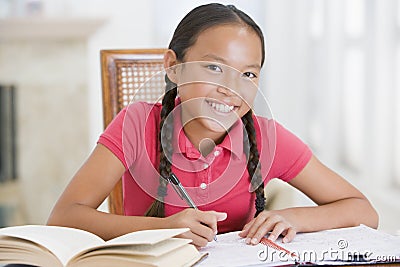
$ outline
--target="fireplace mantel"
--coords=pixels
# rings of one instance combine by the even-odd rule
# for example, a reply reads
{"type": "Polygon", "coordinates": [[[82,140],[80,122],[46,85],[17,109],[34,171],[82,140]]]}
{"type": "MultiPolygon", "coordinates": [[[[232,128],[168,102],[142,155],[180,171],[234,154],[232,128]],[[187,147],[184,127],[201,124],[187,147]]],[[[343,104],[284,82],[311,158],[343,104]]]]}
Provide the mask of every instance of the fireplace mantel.
{"type": "Polygon", "coordinates": [[[45,40],[50,41],[55,41],[73,39],[82,39],[87,38],[106,22],[106,19],[102,18],[51,18],[34,17],[30,18],[14,18],[0,19],[0,42],[9,41],[41,41],[45,40]]]}
{"type": "MultiPolygon", "coordinates": [[[[24,213],[23,223],[38,224],[45,222],[54,204],[72,175],[86,158],[93,145],[89,143],[89,119],[88,104],[91,100],[88,75],[93,68],[99,68],[98,57],[90,62],[89,53],[96,53],[98,48],[90,48],[90,42],[96,43],[97,33],[101,36],[103,28],[108,20],[103,18],[49,17],[29,17],[0,19],[0,84],[16,84],[16,147],[17,169],[16,186],[20,191],[19,195],[11,191],[11,195],[15,197],[15,207],[20,206],[24,213]]],[[[8,222],[16,225],[19,221],[8,222]]]]}

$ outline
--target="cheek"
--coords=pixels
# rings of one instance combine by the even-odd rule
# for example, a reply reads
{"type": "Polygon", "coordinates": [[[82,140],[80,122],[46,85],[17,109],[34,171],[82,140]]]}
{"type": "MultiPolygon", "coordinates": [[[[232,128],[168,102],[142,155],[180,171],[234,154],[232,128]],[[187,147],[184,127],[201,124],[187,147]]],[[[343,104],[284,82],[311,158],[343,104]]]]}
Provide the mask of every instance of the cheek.
{"type": "Polygon", "coordinates": [[[179,86],[178,91],[180,97],[182,101],[184,101],[197,98],[203,98],[208,96],[215,86],[198,83],[191,83],[193,84],[188,84],[179,86]]]}
{"type": "Polygon", "coordinates": [[[181,99],[182,102],[187,101],[185,100],[191,99],[194,95],[193,96],[193,91],[190,85],[182,85],[178,87],[178,94],[181,99]]]}
{"type": "Polygon", "coordinates": [[[253,106],[254,100],[257,94],[258,90],[258,79],[257,81],[244,79],[245,80],[241,80],[238,88],[240,88],[239,94],[243,101],[245,102],[251,107],[253,106]]]}
{"type": "Polygon", "coordinates": [[[244,100],[246,105],[248,108],[249,110],[252,106],[253,107],[254,102],[257,92],[256,90],[248,90],[242,94],[243,100],[244,100]]]}
{"type": "Polygon", "coordinates": [[[202,106],[204,101],[204,97],[205,97],[207,93],[204,89],[204,86],[194,83],[191,84],[181,85],[178,90],[178,93],[181,100],[181,103],[183,110],[188,113],[185,115],[195,116],[195,117],[200,115],[202,111],[202,106]]]}

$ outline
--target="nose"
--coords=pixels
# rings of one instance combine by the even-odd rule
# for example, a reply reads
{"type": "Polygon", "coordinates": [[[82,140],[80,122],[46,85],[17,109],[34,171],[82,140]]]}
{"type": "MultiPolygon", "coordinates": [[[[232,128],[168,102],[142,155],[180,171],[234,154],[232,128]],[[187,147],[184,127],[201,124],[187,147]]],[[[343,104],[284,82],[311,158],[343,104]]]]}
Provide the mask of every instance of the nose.
{"type": "Polygon", "coordinates": [[[218,92],[223,94],[227,96],[232,96],[236,95],[234,91],[233,90],[226,87],[220,86],[218,86],[217,91],[218,92]]]}
{"type": "Polygon", "coordinates": [[[217,89],[218,92],[224,94],[224,95],[229,96],[241,95],[240,89],[241,85],[240,83],[241,73],[236,70],[236,69],[230,67],[224,69],[224,72],[220,78],[219,85],[217,89]]]}

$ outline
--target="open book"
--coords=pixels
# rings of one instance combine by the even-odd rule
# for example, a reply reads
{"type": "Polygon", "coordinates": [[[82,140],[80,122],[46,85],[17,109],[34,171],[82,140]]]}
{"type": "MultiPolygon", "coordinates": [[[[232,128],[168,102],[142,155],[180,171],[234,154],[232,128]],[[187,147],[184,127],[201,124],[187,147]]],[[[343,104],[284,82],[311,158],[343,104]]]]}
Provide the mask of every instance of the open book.
{"type": "Polygon", "coordinates": [[[275,243],[289,253],[261,244],[255,246],[247,245],[244,239],[238,236],[238,232],[234,232],[217,235],[217,241],[213,241],[200,251],[209,253],[208,257],[198,265],[207,267],[222,266],[278,266],[296,264],[336,265],[351,265],[362,264],[389,263],[400,262],[400,237],[391,235],[362,225],[355,227],[343,228],[310,233],[298,233],[291,243],[283,243],[280,237],[275,243]],[[291,256],[292,253],[297,256],[291,256]]]}
{"type": "Polygon", "coordinates": [[[201,253],[191,244],[191,240],[173,237],[190,230],[186,228],[178,229],[167,229],[147,230],[129,233],[108,241],[103,240],[94,234],[81,230],[63,227],[35,225],[9,227],[0,229],[0,264],[15,263],[35,265],[45,267],[76,267],[83,266],[87,267],[118,266],[192,266],[202,259],[208,253],[201,253]]]}

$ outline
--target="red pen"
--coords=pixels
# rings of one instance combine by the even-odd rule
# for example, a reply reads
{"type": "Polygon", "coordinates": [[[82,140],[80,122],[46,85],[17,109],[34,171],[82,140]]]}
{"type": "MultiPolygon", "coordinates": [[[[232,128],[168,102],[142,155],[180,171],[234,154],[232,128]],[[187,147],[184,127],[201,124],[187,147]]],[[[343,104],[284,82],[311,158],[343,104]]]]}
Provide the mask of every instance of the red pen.
{"type": "Polygon", "coordinates": [[[262,239],[261,237],[260,243],[264,245],[268,246],[276,250],[284,252],[289,255],[293,258],[297,258],[297,256],[294,252],[290,252],[290,251],[280,246],[274,242],[264,237],[262,239]]]}

